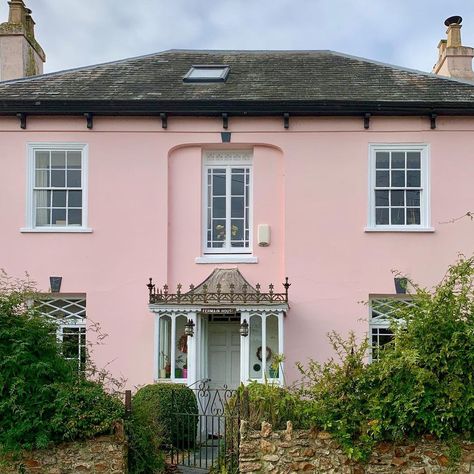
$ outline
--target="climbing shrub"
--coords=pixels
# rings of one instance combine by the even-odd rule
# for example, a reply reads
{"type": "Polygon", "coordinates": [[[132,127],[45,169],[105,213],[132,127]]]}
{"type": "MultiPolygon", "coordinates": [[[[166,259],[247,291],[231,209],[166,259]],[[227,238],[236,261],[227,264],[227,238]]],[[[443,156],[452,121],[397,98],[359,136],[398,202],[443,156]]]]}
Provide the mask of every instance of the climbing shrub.
{"type": "Polygon", "coordinates": [[[329,336],[340,359],[321,364],[312,361],[305,367],[299,365],[305,381],[299,395],[308,400],[304,413],[312,424],[332,432],[345,448],[347,453],[355,459],[367,459],[374,443],[381,440],[396,440],[430,433],[442,438],[461,436],[473,437],[474,423],[474,259],[461,257],[455,265],[451,266],[442,281],[430,291],[412,283],[414,289],[412,306],[400,305],[393,317],[394,340],[380,351],[379,360],[368,365],[364,362],[368,342],[357,343],[353,334],[346,340],[335,334],[329,336]]]}
{"type": "Polygon", "coordinates": [[[137,422],[150,427],[155,431],[157,437],[166,445],[173,445],[177,447],[188,447],[193,446],[196,439],[198,419],[198,410],[196,398],[192,390],[183,384],[157,383],[158,384],[146,385],[138,390],[133,399],[133,415],[137,422]]]}
{"type": "Polygon", "coordinates": [[[0,452],[10,452],[24,449],[45,448],[51,443],[67,440],[88,438],[97,435],[111,432],[115,422],[122,416],[121,402],[112,395],[105,392],[101,384],[87,381],[77,372],[77,365],[63,358],[56,337],[56,326],[37,313],[29,302],[34,301],[35,295],[33,286],[29,281],[13,280],[0,271],[0,452]]]}

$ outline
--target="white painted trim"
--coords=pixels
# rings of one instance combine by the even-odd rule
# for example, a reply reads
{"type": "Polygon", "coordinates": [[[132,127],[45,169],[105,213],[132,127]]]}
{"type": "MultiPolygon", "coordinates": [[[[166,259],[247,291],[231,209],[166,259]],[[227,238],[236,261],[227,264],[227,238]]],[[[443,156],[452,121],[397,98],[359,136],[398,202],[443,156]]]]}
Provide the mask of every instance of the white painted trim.
{"type": "MultiPolygon", "coordinates": [[[[195,258],[195,263],[257,263],[259,260],[252,256],[254,227],[253,224],[253,150],[204,150],[202,154],[201,213],[201,237],[202,241],[201,245],[202,257],[195,258]],[[238,247],[230,249],[207,248],[207,195],[208,191],[207,186],[208,178],[207,173],[209,169],[218,167],[245,167],[249,168],[249,201],[248,205],[249,233],[249,248],[238,247]],[[226,259],[223,261],[205,261],[205,259],[211,256],[231,256],[236,253],[241,258],[244,250],[251,259],[255,258],[256,260],[236,262],[226,259]]],[[[230,199],[228,199],[226,213],[226,226],[230,221],[230,199]]],[[[226,180],[230,180],[230,176],[226,173],[226,180]]],[[[225,235],[231,235],[228,228],[225,235]]],[[[225,188],[230,189],[228,181],[225,188]]]]}
{"type": "Polygon", "coordinates": [[[159,322],[159,318],[160,318],[158,314],[155,314],[154,325],[154,351],[153,374],[154,372],[153,378],[155,381],[159,379],[159,343],[160,339],[159,322]]]}
{"type": "Polygon", "coordinates": [[[393,226],[376,226],[372,227],[365,227],[363,232],[408,232],[408,233],[412,232],[431,233],[435,232],[435,228],[431,227],[427,227],[409,226],[405,227],[393,226]]]}
{"type": "MultiPolygon", "coordinates": [[[[191,311],[195,311],[200,312],[205,305],[179,305],[171,306],[173,305],[165,306],[149,304],[149,310],[154,313],[159,313],[165,315],[173,316],[174,314],[179,315],[185,315],[191,311]]],[[[275,314],[280,311],[287,311],[289,308],[286,303],[271,305],[251,305],[243,306],[224,303],[217,305],[228,308],[235,308],[237,312],[249,312],[247,311],[258,313],[264,311],[275,314]]]]}
{"type": "Polygon", "coordinates": [[[383,231],[381,232],[434,232],[434,228],[430,227],[431,221],[431,192],[430,185],[431,181],[430,164],[430,145],[427,143],[370,143],[368,151],[368,196],[367,225],[364,230],[366,232],[383,231]],[[374,194],[375,182],[375,155],[376,151],[421,151],[421,194],[420,225],[390,226],[385,225],[381,226],[375,225],[375,198],[374,194]]]}
{"type": "Polygon", "coordinates": [[[22,233],[93,233],[93,228],[75,227],[38,227],[36,228],[21,228],[20,231],[22,233]]]}
{"type": "MultiPolygon", "coordinates": [[[[247,384],[250,380],[249,371],[249,342],[250,334],[246,337],[240,336],[240,379],[243,384],[247,384]]],[[[249,325],[250,323],[250,313],[247,311],[241,311],[241,325],[245,319],[249,325]]]]}
{"type": "MultiPolygon", "coordinates": [[[[278,326],[279,346],[278,350],[280,355],[285,354],[284,349],[284,313],[280,311],[277,315],[278,319],[278,326]]],[[[285,365],[283,360],[280,364],[280,367],[278,380],[280,385],[284,386],[284,375],[285,365]]]]}
{"type": "Polygon", "coordinates": [[[197,312],[189,312],[186,319],[191,319],[194,323],[194,336],[187,336],[187,345],[188,349],[187,360],[187,377],[186,377],[188,385],[191,385],[197,381],[197,366],[198,362],[197,358],[198,354],[197,347],[197,339],[200,335],[198,331],[197,312]]]}
{"type": "Polygon", "coordinates": [[[258,263],[258,257],[249,255],[204,255],[206,256],[196,257],[195,259],[195,263],[200,264],[205,264],[228,263],[234,263],[251,264],[258,263]]]}
{"type": "Polygon", "coordinates": [[[87,143],[65,142],[40,142],[36,143],[27,143],[27,172],[26,195],[26,204],[25,227],[20,229],[21,233],[32,232],[42,233],[47,232],[59,233],[70,232],[74,233],[87,232],[93,232],[88,226],[88,167],[89,147],[87,143]],[[35,179],[34,155],[36,150],[81,150],[82,154],[81,179],[82,201],[82,226],[74,227],[35,227],[34,223],[33,200],[33,190],[35,179]]]}

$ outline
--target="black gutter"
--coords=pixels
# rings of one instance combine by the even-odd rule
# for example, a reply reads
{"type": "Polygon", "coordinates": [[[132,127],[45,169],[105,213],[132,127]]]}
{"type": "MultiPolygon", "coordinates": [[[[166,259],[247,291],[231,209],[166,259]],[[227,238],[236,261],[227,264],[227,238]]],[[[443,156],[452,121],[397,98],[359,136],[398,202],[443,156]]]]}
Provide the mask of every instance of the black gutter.
{"type": "Polygon", "coordinates": [[[158,115],[163,112],[169,115],[194,116],[220,116],[224,113],[235,116],[275,116],[287,113],[292,115],[325,116],[333,115],[340,116],[359,116],[369,113],[375,115],[396,115],[400,116],[409,115],[430,115],[434,113],[441,115],[474,115],[474,102],[380,102],[360,101],[356,102],[346,101],[282,101],[248,100],[244,101],[206,100],[163,101],[149,100],[63,100],[0,100],[0,115],[15,115],[21,113],[32,115],[81,115],[88,113],[103,115],[158,115]]]}

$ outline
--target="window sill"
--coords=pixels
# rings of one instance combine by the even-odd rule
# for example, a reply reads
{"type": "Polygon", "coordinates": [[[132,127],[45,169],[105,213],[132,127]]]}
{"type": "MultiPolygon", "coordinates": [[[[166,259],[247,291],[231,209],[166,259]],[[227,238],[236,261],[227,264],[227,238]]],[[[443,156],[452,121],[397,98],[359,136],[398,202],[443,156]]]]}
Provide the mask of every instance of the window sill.
{"type": "Polygon", "coordinates": [[[21,228],[20,231],[22,233],[92,233],[94,229],[88,228],[84,228],[80,227],[74,228],[60,227],[56,228],[50,227],[45,227],[43,228],[21,228]]]}
{"type": "Polygon", "coordinates": [[[250,255],[204,255],[206,256],[196,257],[195,259],[195,263],[200,264],[205,264],[228,263],[236,263],[253,264],[258,263],[258,258],[254,256],[250,255]]]}
{"type": "Polygon", "coordinates": [[[398,232],[407,233],[405,232],[411,233],[415,232],[415,233],[419,232],[424,233],[432,233],[436,230],[432,227],[365,227],[364,232],[398,232]]]}

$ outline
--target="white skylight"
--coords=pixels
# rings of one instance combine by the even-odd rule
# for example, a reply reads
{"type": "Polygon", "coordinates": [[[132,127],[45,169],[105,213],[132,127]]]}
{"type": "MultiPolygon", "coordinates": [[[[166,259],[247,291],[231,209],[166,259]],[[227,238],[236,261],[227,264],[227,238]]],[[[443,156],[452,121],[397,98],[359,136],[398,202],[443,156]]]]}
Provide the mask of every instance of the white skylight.
{"type": "Polygon", "coordinates": [[[224,82],[229,74],[230,67],[225,65],[193,65],[183,79],[184,82],[224,82]]]}

